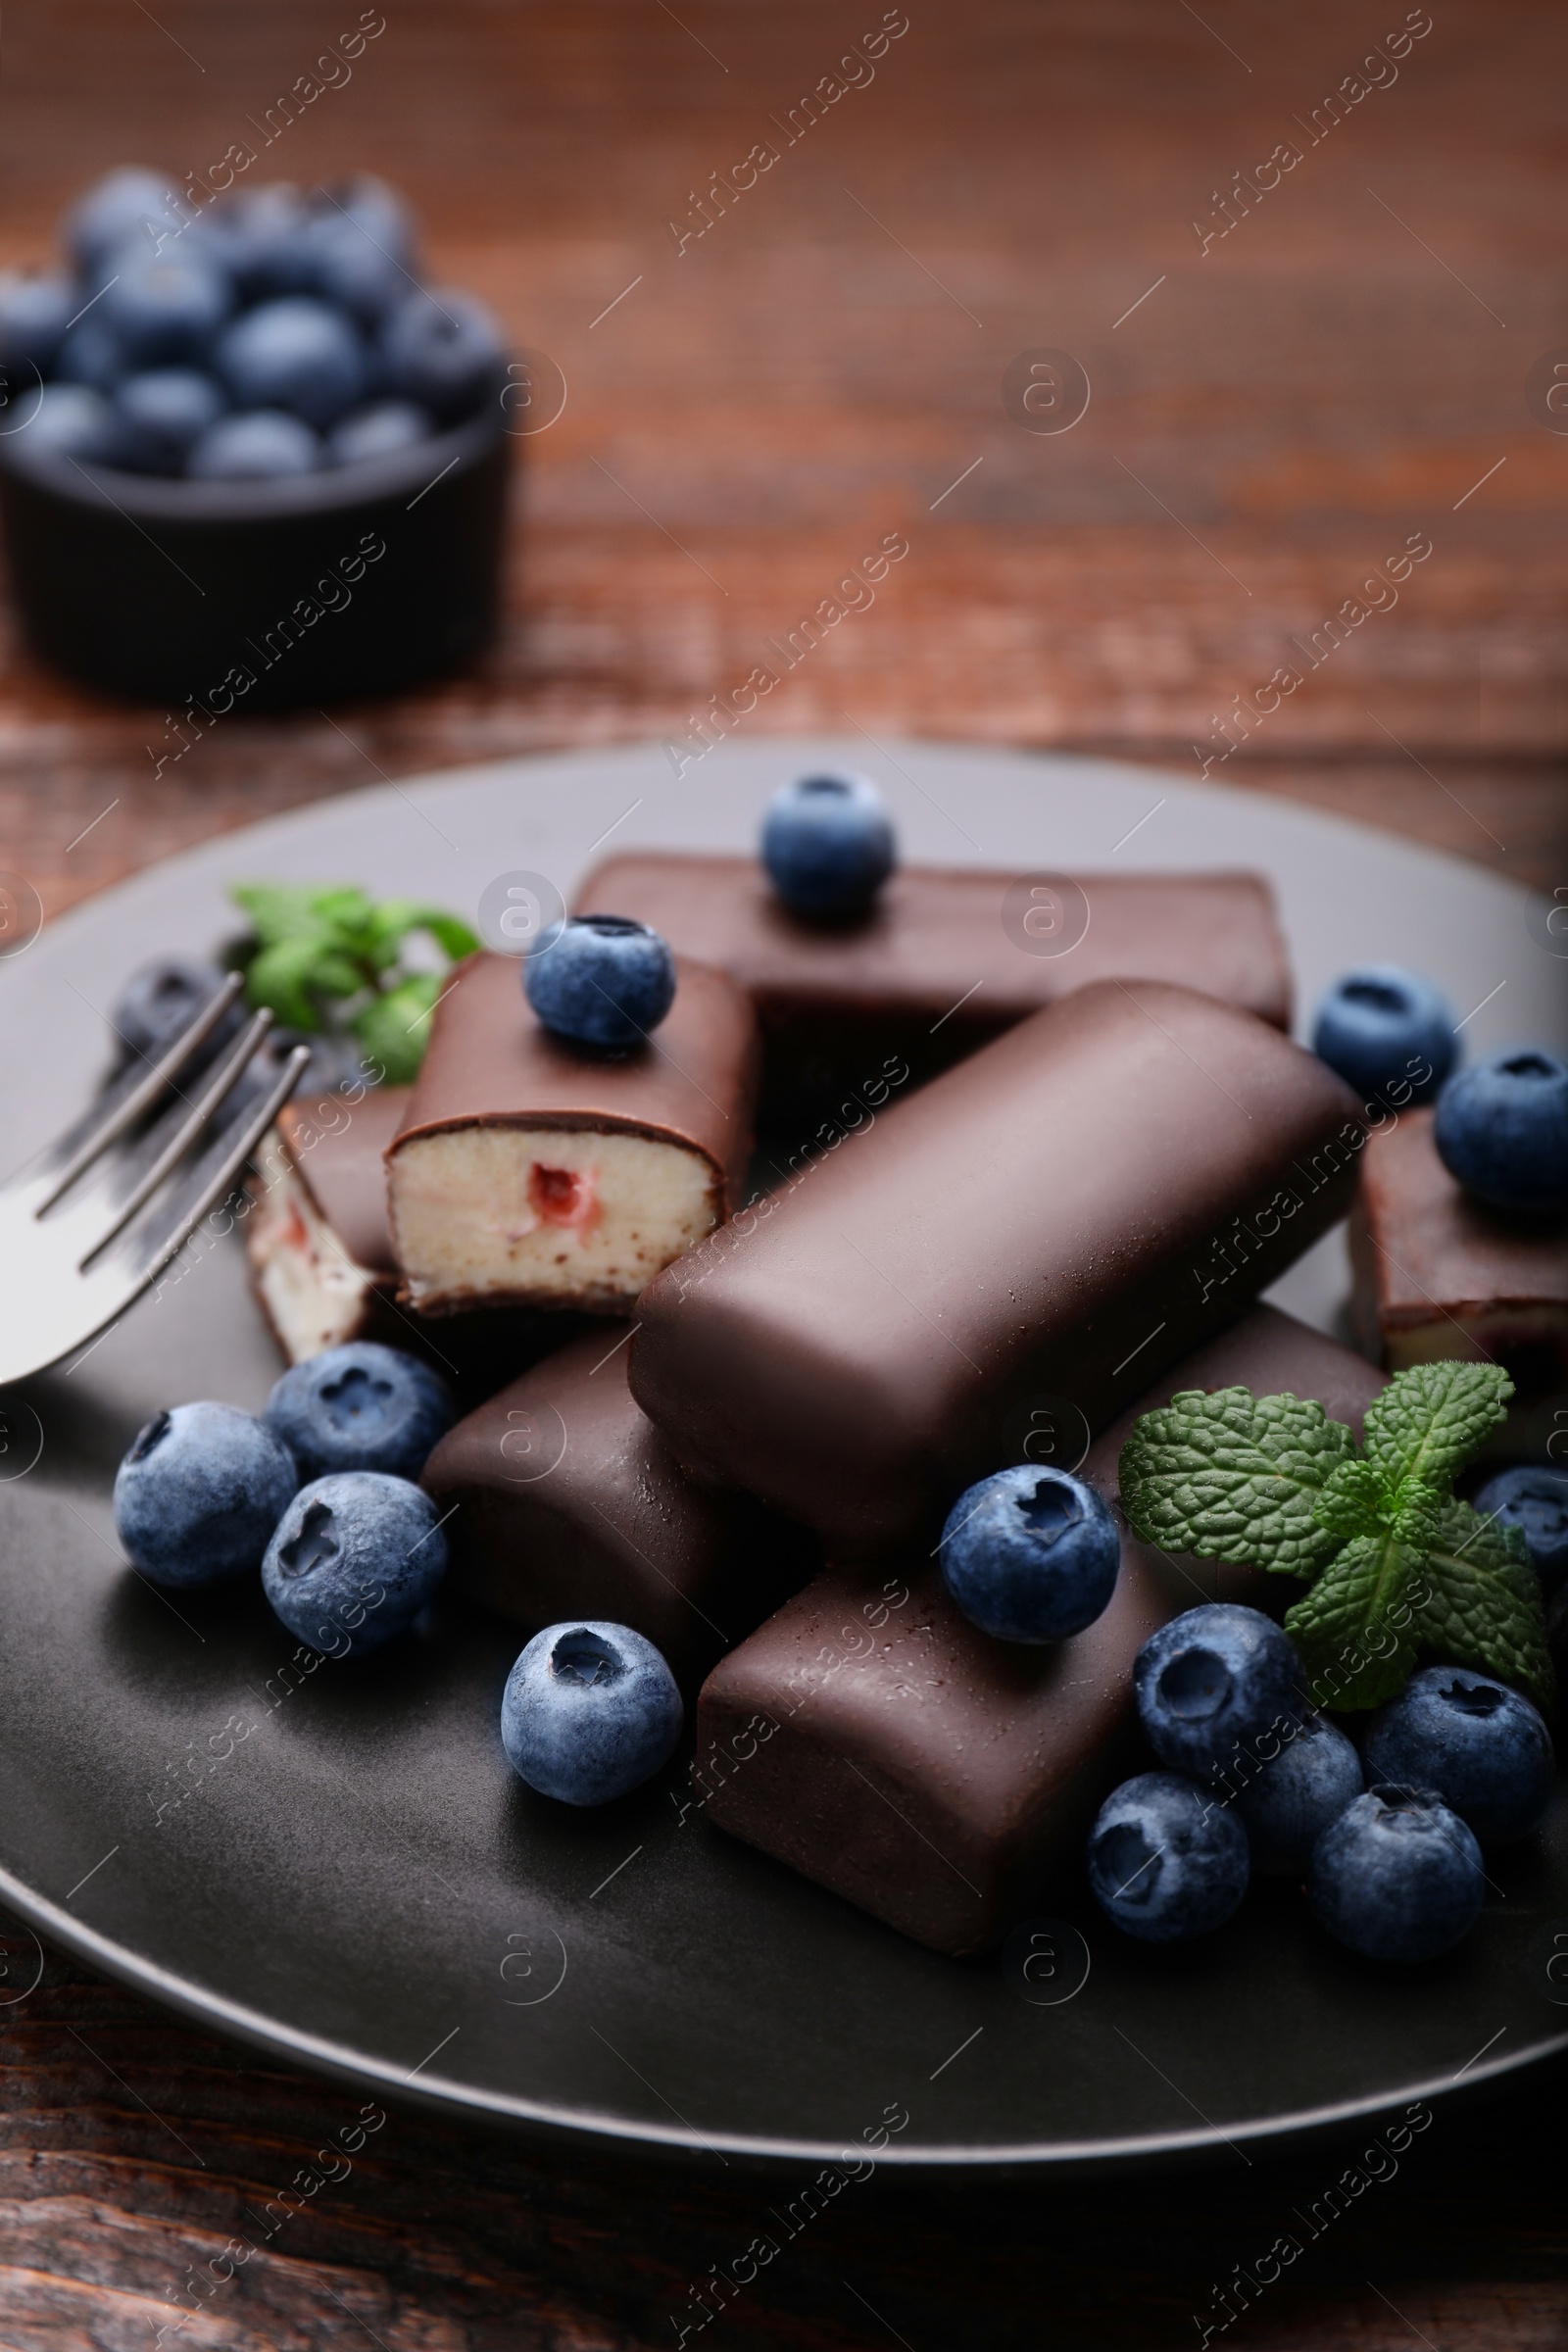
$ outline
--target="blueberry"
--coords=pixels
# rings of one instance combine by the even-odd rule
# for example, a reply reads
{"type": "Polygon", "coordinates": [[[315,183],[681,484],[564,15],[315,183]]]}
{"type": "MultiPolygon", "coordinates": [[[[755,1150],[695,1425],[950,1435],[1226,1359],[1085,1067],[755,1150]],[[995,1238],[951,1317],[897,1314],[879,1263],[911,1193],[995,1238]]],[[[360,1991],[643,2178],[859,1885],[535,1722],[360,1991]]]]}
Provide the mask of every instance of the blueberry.
{"type": "Polygon", "coordinates": [[[233,303],[226,276],[197,250],[167,250],[156,255],[134,248],[116,257],[115,274],[96,305],[103,323],[116,338],[131,368],[191,366],[201,363],[233,303]]]}
{"type": "Polygon", "coordinates": [[[359,173],[323,185],[317,191],[312,218],[319,224],[344,223],[359,232],[365,242],[380,249],[406,268],[414,261],[416,239],[414,216],[402,197],[389,183],[370,173],[359,173]]]}
{"type": "Polygon", "coordinates": [[[397,454],[431,436],[435,427],[428,414],[410,402],[390,400],[366,408],[343,419],[326,437],[329,460],[338,465],[351,465],[397,454]]]}
{"type": "Polygon", "coordinates": [[[534,1637],[516,1659],[506,1684],[501,1710],[501,1739],[511,1768],[532,1788],[564,1802],[583,1806],[604,1804],[637,1788],[667,1761],[681,1733],[683,1703],[662,1653],[638,1633],[615,1623],[570,1621],[551,1626],[534,1637]]]}
{"type": "Polygon", "coordinates": [[[1194,1782],[1172,1774],[1148,1773],[1124,1782],[1102,1805],[1089,1838],[1088,1875],[1094,1895],[1113,1923],[1138,1939],[1158,1942],[1180,1939],[1215,1930],[1234,1914],[1246,1892],[1250,1869],[1247,1835],[1232,1813],[1194,1782]]]}
{"type": "Polygon", "coordinates": [[[40,376],[50,373],[68,328],[82,305],[83,296],[66,277],[9,271],[0,281],[0,367],[20,382],[35,369],[40,376]]]}
{"type": "Polygon", "coordinates": [[[340,1471],[371,1470],[416,1480],[433,1446],[457,1418],[457,1406],[443,1380],[428,1365],[402,1350],[371,1342],[350,1342],[292,1366],[274,1385],[266,1407],[266,1420],[295,1456],[304,1479],[340,1471]]]}
{"type": "Polygon", "coordinates": [[[330,1656],[365,1656],[382,1647],[412,1624],[435,1593],[447,1566],[447,1545],[434,1501],[409,1480],[375,1471],[353,1470],[319,1478],[300,1489],[275,1528],[262,1563],[262,1586],[275,1614],[295,1637],[330,1656]]]}
{"type": "Polygon", "coordinates": [[[1367,1778],[1372,1782],[1430,1790],[1464,1821],[1483,1843],[1503,1843],[1522,1837],[1538,1827],[1551,1796],[1554,1767],[1552,1742],[1544,1719],[1527,1698],[1494,1679],[1468,1668],[1433,1665],[1414,1674],[1402,1693],[1373,1716],[1364,1743],[1367,1778]]]}
{"type": "Polygon", "coordinates": [[[54,374],[59,382],[79,385],[105,394],[112,393],[127,370],[127,360],[118,338],[96,311],[72,327],[64,339],[56,359],[54,374]]]}
{"type": "Polygon", "coordinates": [[[1396,1108],[1432,1099],[1456,1061],[1457,1040],[1450,1009],[1440,992],[1426,979],[1393,964],[1362,965],[1341,977],[1325,995],[1317,1011],[1312,1040],[1314,1052],[1363,1097],[1379,1096],[1392,1088],[1396,1108]]]}
{"type": "Polygon", "coordinates": [[[505,349],[500,332],[488,310],[470,297],[448,289],[411,293],[387,318],[382,340],[394,391],[428,409],[442,423],[451,423],[472,413],[505,379],[505,349]]]}
{"type": "Polygon", "coordinates": [[[244,304],[257,304],[313,291],[317,283],[312,213],[297,189],[287,183],[276,183],[238,192],[204,211],[189,232],[194,243],[220,263],[229,274],[244,304]]]}
{"type": "Polygon", "coordinates": [[[1546,1051],[1527,1049],[1497,1055],[1454,1077],[1444,1087],[1435,1114],[1434,1137],[1439,1154],[1451,1175],[1479,1200],[1499,1210],[1529,1215],[1549,1214],[1568,1208],[1568,1065],[1546,1051]]]}
{"type": "Polygon", "coordinates": [[[1568,1576],[1568,1472],[1539,1464],[1507,1468],[1491,1479],[1474,1496],[1474,1508],[1484,1516],[1494,1517],[1504,1526],[1515,1526],[1522,1532],[1531,1560],[1545,1593],[1549,1595],[1568,1576]]]}
{"type": "Polygon", "coordinates": [[[223,393],[212,377],[187,368],[160,368],[133,375],[121,384],[113,400],[123,433],[123,463],[146,472],[174,475],[183,472],[190,450],[203,433],[222,414],[226,405],[223,393]]]}
{"type": "Polygon", "coordinates": [[[174,250],[197,253],[222,271],[231,284],[238,306],[243,307],[257,298],[241,265],[244,246],[244,220],[259,191],[249,190],[223,197],[204,206],[183,227],[174,250]]]}
{"type": "Polygon", "coordinates": [[[300,1481],[288,1449],[265,1422],[226,1403],[202,1401],[162,1410],[142,1429],[119,1467],[114,1492],[116,1525],[128,1558],[153,1582],[173,1589],[205,1586],[256,1568],[300,1481]]]}
{"type": "Polygon", "coordinates": [[[24,437],[17,446],[45,451],[85,464],[114,464],[121,452],[121,432],[114,409],[101,393],[82,385],[55,381],[24,395],[17,402],[17,422],[11,429],[24,437]]]}
{"type": "Polygon", "coordinates": [[[1230,1603],[1208,1603],[1184,1613],[1154,1633],[1139,1652],[1133,1672],[1136,1702],[1146,1736],[1161,1764],[1203,1778],[1233,1767],[1233,1757],[1253,1754],[1260,1736],[1299,1724],[1307,1710],[1302,1663],[1284,1632],[1258,1611],[1230,1603]]]}
{"type": "Polygon", "coordinates": [[[219,370],[238,404],[248,408],[288,410],[318,429],[330,424],[362,399],[367,379],[366,351],[351,321],[339,311],[311,297],[299,296],[270,301],[237,318],[220,337],[216,351],[219,370]]]}
{"type": "Polygon", "coordinates": [[[221,416],[192,445],[185,467],[191,478],[218,480],[258,480],[298,476],[318,469],[323,453],[318,437],[299,418],[280,410],[257,409],[221,416]]]}
{"type": "Polygon", "coordinates": [[[1470,1828],[1431,1792],[1376,1785],[1354,1798],[1319,1838],[1311,1858],[1307,1883],[1308,1901],[1320,1924],[1338,1940],[1368,1958],[1393,1962],[1419,1962],[1446,1952],[1467,1933],[1482,1909],[1485,1880],[1480,1849],[1470,1828]]]}
{"type": "Polygon", "coordinates": [[[394,248],[374,237],[360,221],[335,209],[318,214],[313,222],[314,288],[324,298],[352,315],[368,330],[379,330],[416,289],[414,278],[394,248]]]}
{"type": "Polygon", "coordinates": [[[145,169],[123,168],[109,173],[86,190],[67,217],[63,228],[65,241],[81,273],[94,286],[101,285],[114,267],[114,260],[133,237],[150,253],[178,232],[188,216],[183,198],[162,174],[145,169]]]}
{"type": "Polygon", "coordinates": [[[803,915],[832,918],[864,912],[895,863],[895,839],[881,794],[869,780],[857,776],[809,775],[785,786],[774,796],[765,814],[760,845],[761,861],[778,895],[791,909],[803,915]]]}
{"type": "Polygon", "coordinates": [[[1235,1803],[1249,1838],[1254,1868],[1265,1873],[1299,1875],[1305,1871],[1318,1837],[1363,1788],[1362,1763],[1352,1742],[1337,1728],[1316,1713],[1303,1715],[1295,1737],[1247,1775],[1239,1767],[1226,1777],[1241,1782],[1235,1803]]]}
{"type": "MultiPolygon", "coordinates": [[[[258,1079],[252,1099],[257,1100],[277,1082],[291,1054],[299,1047],[307,1048],[309,1057],[295,1081],[294,1094],[302,1098],[377,1084],[364,1057],[363,1050],[353,1037],[329,1031],[307,1033],[278,1025],[268,1034],[231,1093],[231,1100],[245,1094],[253,1071],[258,1079]]],[[[220,1122],[229,1106],[226,1102],[214,1116],[220,1122]]]]}
{"type": "Polygon", "coordinates": [[[958,1608],[985,1632],[1005,1642],[1054,1643],[1083,1630],[1103,1612],[1114,1589],[1120,1560],[1120,1539],[1109,1508],[1092,1487],[1067,1474],[1021,1465],[1001,1471],[967,1490],[949,1513],[940,1544],[942,1578],[958,1608]]]}
{"type": "MultiPolygon", "coordinates": [[[[123,986],[109,1018],[125,1059],[139,1055],[156,1060],[220,989],[223,978],[215,965],[189,958],[160,957],[137,968],[123,986]]],[[[231,1006],[201,1049],[201,1060],[210,1060],[238,1031],[246,1015],[238,1002],[231,1006]]]]}
{"type": "Polygon", "coordinates": [[[539,948],[523,962],[521,976],[526,999],[543,1026],[562,1039],[617,1054],[632,1050],[664,1019],[673,1001],[676,983],[674,959],[666,943],[657,932],[628,917],[592,914],[568,918],[545,931],[539,948]]]}
{"type": "Polygon", "coordinates": [[[367,1064],[363,1049],[353,1037],[326,1032],[306,1033],[280,1027],[270,1034],[277,1041],[281,1057],[303,1045],[311,1054],[297,1081],[296,1092],[302,1096],[319,1095],[378,1084],[373,1065],[367,1064]]]}

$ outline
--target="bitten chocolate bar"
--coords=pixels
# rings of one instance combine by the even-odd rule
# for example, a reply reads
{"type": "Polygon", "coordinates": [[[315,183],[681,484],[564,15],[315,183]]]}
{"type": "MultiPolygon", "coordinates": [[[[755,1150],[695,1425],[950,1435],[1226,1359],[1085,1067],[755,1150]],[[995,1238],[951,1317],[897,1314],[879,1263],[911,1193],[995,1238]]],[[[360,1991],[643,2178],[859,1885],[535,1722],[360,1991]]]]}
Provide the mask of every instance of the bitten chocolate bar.
{"type": "Polygon", "coordinates": [[[1009,1415],[1040,1391],[1067,1399],[1099,1430],[1165,1364],[1237,1314],[1348,1206],[1362,1132],[1353,1096],[1327,1067],[1253,1016],[1176,987],[1102,982],[1035,1015],[861,1130],[649,1287],[632,1348],[631,1391],[695,1475],[748,1492],[817,1531],[841,1560],[919,1537],[961,1487],[998,1463],[1009,1415]]]}
{"type": "Polygon", "coordinates": [[[257,1173],[250,1182],[245,1236],[253,1287],[284,1357],[292,1363],[353,1340],[370,1340],[424,1355],[456,1385],[461,1396],[483,1396],[575,1334],[578,1318],[524,1309],[443,1316],[432,1324],[396,1300],[400,1277],[391,1249],[384,1152],[406,1117],[410,1089],[378,1087],[356,1100],[333,1094],[287,1103],[259,1152],[257,1173]]]}
{"type": "MultiPolygon", "coordinates": [[[[1075,1862],[1098,1803],[1122,1772],[1139,1769],[1130,1674],[1139,1646],[1160,1623],[1206,1598],[1236,1598],[1281,1611],[1302,1589],[1293,1580],[1166,1557],[1123,1532],[1120,1576],[1109,1607],[1091,1628],[1052,1649],[1003,1643],[979,1631],[956,1609],[924,1552],[891,1561],[870,1576],[830,1568],[714,1668],[700,1698],[693,1799],[717,1824],[925,1944],[957,1956],[984,1949],[1040,1901],[1057,1872],[1075,1862]]],[[[1261,1306],[1167,1372],[1095,1444],[1080,1473],[1115,1503],[1119,1451],[1136,1418],[1183,1389],[1245,1385],[1261,1395],[1290,1390],[1357,1426],[1383,1376],[1334,1341],[1261,1306]]]]}
{"type": "Polygon", "coordinates": [[[532,1631],[570,1616],[626,1624],[659,1646],[683,1686],[693,1690],[716,1657],[760,1623],[818,1563],[810,1541],[744,1496],[711,1494],[688,1478],[629,1394],[626,1377],[628,1327],[602,1324],[468,1414],[441,1440],[425,1466],[422,1484],[443,1507],[459,1505],[448,1525],[454,1588],[532,1631]]]}
{"type": "Polygon", "coordinates": [[[1508,1369],[1524,1401],[1568,1384],[1568,1224],[1559,1219],[1549,1226],[1513,1220],[1472,1200],[1443,1164],[1433,1141],[1433,1111],[1420,1109],[1401,1113],[1396,1123],[1371,1137],[1363,1156],[1360,1188],[1350,1227],[1356,1327],[1359,1343],[1395,1371],[1418,1362],[1458,1356],[1494,1360],[1508,1369]]]}
{"type": "Polygon", "coordinates": [[[406,1119],[386,1154],[392,1234],[406,1300],[428,1315],[502,1303],[623,1314],[653,1276],[722,1222],[743,1180],[750,1146],[758,1060],[755,1019],[747,999],[724,973],[679,958],[672,1010],[649,1042],[621,1058],[604,1057],[551,1037],[526,1004],[515,959],[481,954],[466,961],[439,1009],[406,1119]]]}
{"type": "Polygon", "coordinates": [[[790,913],[755,860],[638,853],[612,858],[590,873],[575,895],[578,909],[632,914],[661,932],[678,950],[727,971],[754,999],[762,1028],[765,1059],[763,1124],[776,1126],[813,1114],[890,1056],[903,1057],[918,1085],[1047,1004],[1093,981],[1109,977],[1176,981],[1290,1028],[1292,988],[1288,956],[1268,880],[1250,872],[1082,875],[1064,890],[1014,873],[909,867],[897,870],[864,917],[826,925],[790,913]]]}
{"type": "Polygon", "coordinates": [[[254,1288],[279,1345],[291,1363],[357,1338],[407,1346],[392,1300],[398,1282],[388,1228],[383,1153],[404,1119],[410,1096],[407,1088],[368,1089],[357,1102],[335,1095],[286,1103],[258,1154],[258,1172],[250,1184],[245,1245],[254,1288]]]}

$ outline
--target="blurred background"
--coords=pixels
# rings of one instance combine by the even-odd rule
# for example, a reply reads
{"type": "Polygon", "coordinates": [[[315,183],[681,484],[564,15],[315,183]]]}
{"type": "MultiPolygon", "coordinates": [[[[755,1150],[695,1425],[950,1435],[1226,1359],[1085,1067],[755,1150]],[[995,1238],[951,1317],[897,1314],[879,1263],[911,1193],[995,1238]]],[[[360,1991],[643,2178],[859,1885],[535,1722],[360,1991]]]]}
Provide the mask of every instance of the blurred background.
{"type": "Polygon", "coordinates": [[[156,164],[200,197],[235,141],[257,152],[248,182],[372,170],[403,187],[423,218],[437,276],[480,293],[514,339],[564,376],[565,410],[517,449],[505,629],[476,672],[392,705],[224,725],[155,784],[164,712],[123,710],[62,685],[0,638],[0,823],[53,910],[169,848],[307,797],[413,770],[543,747],[681,733],[890,530],[910,555],[744,723],[749,731],[842,728],[1130,753],[1194,777],[1227,743],[1215,722],[1291,662],[1305,680],[1212,774],[1400,829],[1549,889],[1565,862],[1563,556],[1568,452],[1530,371],[1568,339],[1559,223],[1567,25],[1543,0],[1287,12],[1268,0],[1124,0],[1093,8],[1028,0],[570,0],[245,8],[226,0],[65,0],[7,18],[0,84],[0,263],[44,257],[72,193],[117,162],[156,164]],[[1089,408],[1068,430],[1039,431],[1008,366],[1041,349],[1066,355],[1088,380],[1089,408]],[[1414,533],[1434,552],[1308,673],[1312,635],[1414,533]],[[779,159],[739,188],[759,143],[779,159]]]}

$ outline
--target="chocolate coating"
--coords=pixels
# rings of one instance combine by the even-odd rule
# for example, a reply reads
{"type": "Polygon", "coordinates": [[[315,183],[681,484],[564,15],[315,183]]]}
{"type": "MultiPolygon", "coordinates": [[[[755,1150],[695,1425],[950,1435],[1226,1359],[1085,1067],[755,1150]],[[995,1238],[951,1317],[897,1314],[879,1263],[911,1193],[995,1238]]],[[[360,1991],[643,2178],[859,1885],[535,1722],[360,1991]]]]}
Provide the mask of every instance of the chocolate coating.
{"type": "Polygon", "coordinates": [[[1434,1145],[1432,1109],[1400,1112],[1396,1123],[1371,1136],[1363,1157],[1360,1187],[1350,1229],[1359,1341],[1396,1370],[1420,1361],[1458,1356],[1494,1359],[1507,1367],[1522,1401],[1568,1384],[1568,1220],[1545,1225],[1512,1220],[1471,1199],[1444,1165],[1434,1145]]]}
{"type": "MultiPolygon", "coordinates": [[[[1277,1613],[1302,1590],[1294,1580],[1166,1559],[1124,1532],[1117,1591],[1098,1622],[1053,1650],[1006,1644],[983,1635],[956,1609],[927,1558],[902,1555],[873,1576],[831,1567],[714,1668],[700,1696],[695,1796],[712,1821],[934,1949],[959,1956],[985,1948],[1077,1870],[1084,1835],[1108,1786],[1139,1763],[1130,1673],[1139,1646],[1163,1621],[1207,1597],[1267,1598],[1277,1613]]],[[[1262,1306],[1167,1371],[1094,1445],[1081,1473],[1115,1503],[1119,1450],[1136,1418],[1183,1389],[1236,1385],[1317,1397],[1334,1416],[1358,1421],[1383,1376],[1343,1347],[1262,1306]]]]}
{"type": "Polygon", "coordinates": [[[636,916],[662,933],[678,951],[725,969],[754,998],[765,1046],[763,1126],[786,1125],[834,1106],[831,1100],[893,1056],[903,1056],[919,1084],[1048,1003],[1098,979],[1173,980],[1241,1006],[1287,1030],[1293,990],[1288,956],[1268,880],[1252,872],[1087,874],[1073,878],[1088,902],[1089,929],[1066,954],[1028,953],[1018,921],[1004,923],[1004,902],[1021,877],[1011,872],[906,867],[897,870],[864,917],[825,924],[790,913],[755,859],[632,853],[611,858],[587,876],[573,903],[636,916]]]}
{"type": "Polygon", "coordinates": [[[670,1012],[647,1046],[621,1057],[601,1056],[556,1039],[543,1028],[522,996],[517,959],[482,952],[460,966],[457,983],[440,1006],[408,1110],[387,1157],[412,1137],[472,1126],[514,1126],[628,1132],[677,1144],[700,1153],[711,1164],[717,1189],[737,1198],[749,1159],[757,1059],[755,1025],[745,999],[723,973],[677,958],[677,987],[670,1012]]]}
{"type": "Polygon", "coordinates": [[[814,1546],[744,1496],[710,1494],[688,1478],[630,1396],[626,1376],[628,1326],[605,1322],[489,1399],[442,1438],[425,1466],[422,1483],[442,1506],[460,1505],[448,1526],[454,1588],[533,1631],[572,1615],[626,1624],[660,1647],[684,1689],[694,1690],[715,1658],[763,1619],[816,1565],[814,1546]]]}
{"type": "MultiPolygon", "coordinates": [[[[748,999],[723,972],[678,957],[672,1008],[648,1042],[619,1056],[560,1040],[544,1027],[523,996],[517,960],[481,953],[464,962],[439,1006],[405,1122],[386,1152],[393,1247],[405,1279],[401,1296],[433,1314],[505,1303],[624,1313],[653,1274],[726,1215],[746,1178],[759,1061],[756,1022],[748,999]],[[571,1267],[567,1252],[518,1257],[518,1248],[531,1234],[570,1226],[574,1208],[560,1216],[529,1205],[524,1171],[501,1184],[482,1139],[506,1131],[607,1139],[600,1155],[618,1167],[618,1224],[597,1228],[596,1167],[583,1178],[589,1206],[576,1240],[602,1248],[602,1258],[571,1267]],[[675,1211],[661,1219],[656,1188],[672,1158],[686,1188],[675,1211]],[[466,1151],[482,1171],[462,1170],[466,1151]],[[637,1171],[639,1155],[656,1169],[637,1171]]],[[[546,1169],[570,1187],[571,1171],[546,1169]]]]}
{"type": "Polygon", "coordinates": [[[999,1461],[1008,1415],[1034,1391],[1066,1397],[1097,1430],[1158,1369],[1237,1314],[1348,1206],[1361,1132],[1351,1093],[1324,1064],[1252,1016],[1177,987],[1105,982],[1040,1012],[883,1115],[670,1268],[642,1294],[630,1388],[689,1469],[717,1485],[742,1488],[819,1532],[834,1557],[855,1558],[919,1536],[956,1492],[999,1461]]]}

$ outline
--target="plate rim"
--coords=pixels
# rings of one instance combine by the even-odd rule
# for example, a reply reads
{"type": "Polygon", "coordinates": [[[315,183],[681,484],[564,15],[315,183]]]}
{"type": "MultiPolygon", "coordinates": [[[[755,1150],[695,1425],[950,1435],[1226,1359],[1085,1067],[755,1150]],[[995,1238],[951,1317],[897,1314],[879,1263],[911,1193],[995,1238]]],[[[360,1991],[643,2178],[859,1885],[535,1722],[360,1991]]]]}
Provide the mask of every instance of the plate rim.
{"type": "MultiPolygon", "coordinates": [[[[676,2127],[587,2108],[566,2109],[423,2073],[403,2075],[329,2038],[280,2027],[263,2013],[195,1985],[74,1919],[0,1866],[0,1901],[27,1926],[122,1984],[194,2022],[305,2070],[376,2090],[455,2122],[519,2126],[552,2138],[621,2145],[667,2155],[730,2154],[770,2166],[791,2162],[831,2163],[847,2152],[840,2142],[676,2127]]],[[[1367,2096],[1237,2123],[1105,2139],[974,2144],[959,2147],[885,2146],[875,2161],[907,2172],[1001,2170],[1008,2167],[1094,2172],[1199,2155],[1241,2143],[1290,2144],[1308,2135],[1389,2113],[1396,2106],[1453,2096],[1561,2056],[1568,2048],[1568,2027],[1522,2052],[1367,2096]]]]}

